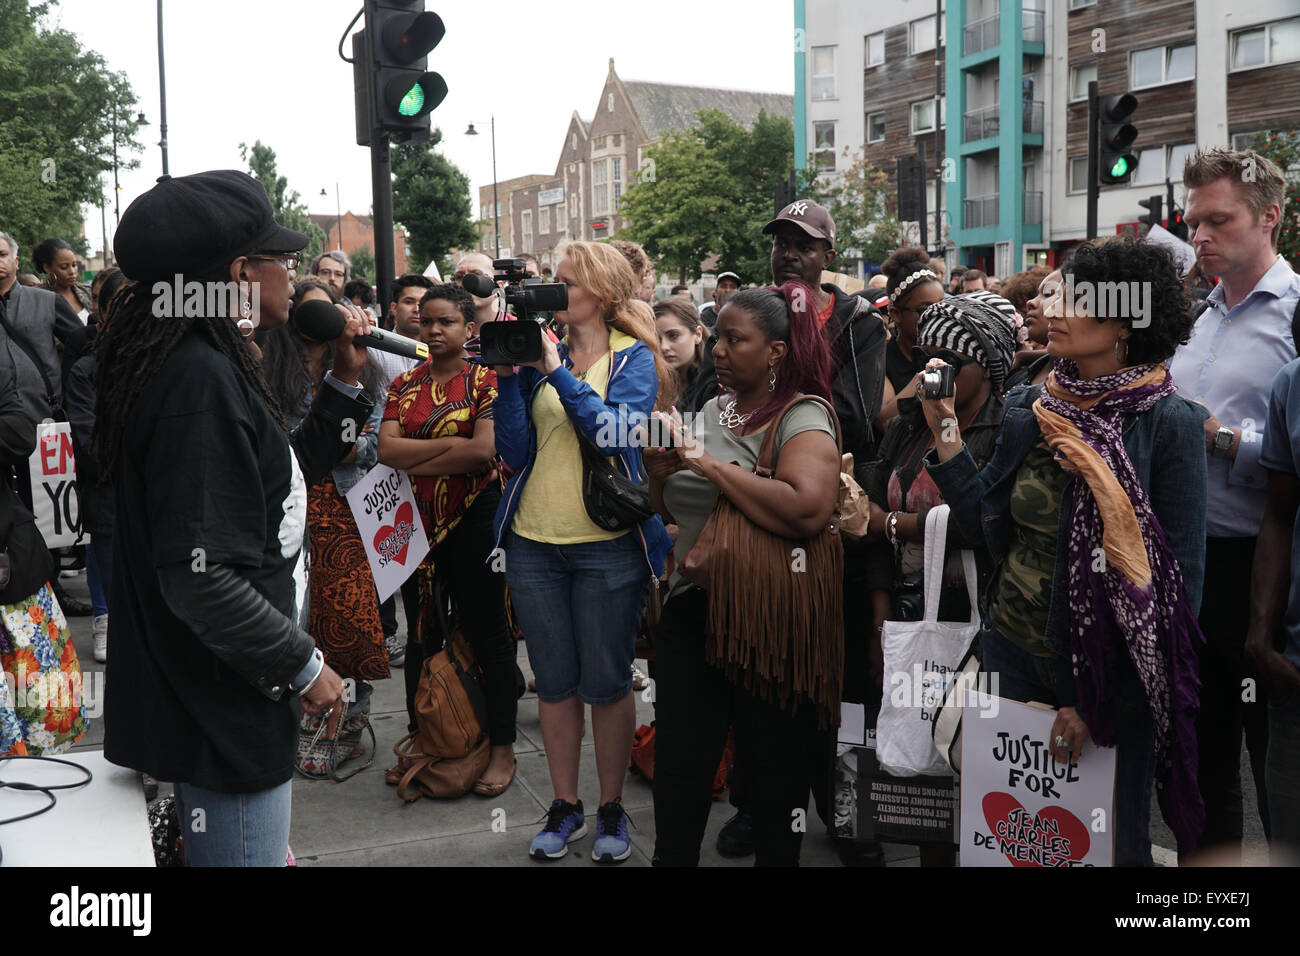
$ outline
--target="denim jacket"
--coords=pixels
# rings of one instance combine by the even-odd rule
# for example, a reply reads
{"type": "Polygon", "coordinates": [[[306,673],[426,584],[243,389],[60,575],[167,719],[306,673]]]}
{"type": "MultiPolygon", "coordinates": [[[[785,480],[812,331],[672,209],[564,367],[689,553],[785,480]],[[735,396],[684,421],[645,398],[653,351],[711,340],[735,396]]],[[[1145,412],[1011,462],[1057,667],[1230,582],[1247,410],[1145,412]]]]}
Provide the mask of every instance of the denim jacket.
{"type": "MultiPolygon", "coordinates": [[[[1208,485],[1203,423],[1208,414],[1204,408],[1176,395],[1169,395],[1144,413],[1125,415],[1121,438],[1138,478],[1149,495],[1153,511],[1182,573],[1189,607],[1196,614],[1201,602],[1205,556],[1205,531],[1208,485]]],[[[932,449],[924,459],[928,471],[968,535],[982,534],[995,564],[991,594],[1015,531],[1010,514],[1010,496],[1020,466],[1042,434],[1032,408],[1043,386],[1017,386],[1007,394],[1002,430],[989,463],[980,471],[966,449],[942,464],[932,449]]],[[[1059,659],[1069,662],[1068,542],[1074,483],[1067,484],[1061,503],[1056,556],[1045,644],[1059,659]]],[[[987,592],[983,610],[987,625],[987,592]]]]}
{"type": "MultiPolygon", "coordinates": [[[[528,366],[521,366],[515,375],[499,378],[497,399],[494,405],[495,439],[501,459],[515,471],[508,482],[496,515],[495,548],[501,548],[537,453],[537,435],[530,411],[537,390],[547,383],[554,387],[571,422],[605,453],[617,456],[624,475],[642,484],[647,484],[640,449],[632,432],[636,423],[644,424],[654,406],[658,391],[658,380],[653,355],[643,342],[611,329],[610,342],[613,352],[606,399],[602,399],[590,386],[574,377],[564,364],[569,354],[564,342],[557,346],[562,366],[547,376],[528,366]]],[[[636,527],[650,569],[656,578],[662,574],[671,543],[661,518],[655,513],[636,527]]]]}

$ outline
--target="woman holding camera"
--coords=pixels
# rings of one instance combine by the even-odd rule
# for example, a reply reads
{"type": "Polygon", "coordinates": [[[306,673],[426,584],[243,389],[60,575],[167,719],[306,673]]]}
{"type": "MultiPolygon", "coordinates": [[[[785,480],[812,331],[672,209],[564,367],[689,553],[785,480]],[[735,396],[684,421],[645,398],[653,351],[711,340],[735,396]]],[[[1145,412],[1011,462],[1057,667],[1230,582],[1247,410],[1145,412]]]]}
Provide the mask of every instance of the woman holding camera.
{"type": "Polygon", "coordinates": [[[634,297],[638,281],[624,257],[607,244],[572,242],[556,270],[556,280],[567,285],[568,307],[556,313],[569,332],[558,346],[543,336],[541,358],[518,368],[498,365],[499,393],[495,407],[496,447],[513,471],[496,516],[496,548],[504,548],[507,584],[536,679],[542,732],[555,796],[545,825],[531,843],[530,856],[542,860],[564,857],[569,843],[587,833],[583,805],[578,798],[578,773],[585,704],[590,705],[601,796],[592,857],[598,862],[622,862],[632,853],[621,798],[636,722],[631,676],[636,634],[650,581],[660,575],[671,542],[657,514],[623,530],[608,531],[593,521],[584,504],[582,441],[592,443],[623,477],[644,484],[637,426],[675,387],[675,377],[660,356],[650,307],[634,297]]]}
{"type": "Polygon", "coordinates": [[[1058,761],[1074,760],[1087,745],[1116,746],[1115,860],[1118,865],[1152,865],[1149,833],[1151,781],[1156,778],[1163,814],[1184,852],[1193,849],[1205,815],[1198,787],[1195,722],[1198,706],[1199,607],[1204,563],[1206,491],[1203,409],[1176,395],[1166,362],[1190,333],[1189,303],[1169,254],[1158,247],[1130,240],[1078,246],[1061,269],[1076,295],[1067,297],[1060,283],[1045,289],[1049,353],[1057,360],[1044,385],[1019,388],[1008,394],[1001,438],[989,463],[981,470],[951,423],[962,397],[921,400],[935,443],[924,464],[969,537],[982,535],[997,566],[984,603],[981,669],[996,676],[998,696],[1059,707],[1048,745],[1058,761]],[[1102,283],[1149,284],[1147,314],[1106,314],[1101,298],[1085,294],[1102,283]]]}
{"type": "MultiPolygon", "coordinates": [[[[674,428],[677,447],[647,451],[652,494],[661,513],[679,526],[674,552],[680,569],[721,494],[757,526],[798,542],[824,529],[837,501],[840,468],[835,423],[826,407],[810,402],[798,404],[783,418],[776,436],[775,474],[769,479],[753,473],[766,432],[785,405],[801,393],[829,397],[830,351],[806,305],[814,301],[811,289],[797,281],[780,287],[740,291],[727,302],[718,318],[714,355],[719,382],[730,392],[709,401],[685,431],[674,428]]],[[[655,863],[667,866],[696,866],[711,802],[711,784],[731,723],[734,719],[738,763],[744,763],[757,866],[792,866],[798,864],[801,834],[791,826],[791,811],[807,806],[810,782],[826,770],[826,736],[819,723],[826,700],[812,697],[814,685],[839,702],[842,672],[841,608],[824,608],[826,631],[811,636],[813,662],[802,675],[808,683],[798,687],[751,687],[748,673],[731,674],[710,662],[705,647],[710,595],[678,573],[674,574],[656,637],[655,863]]],[[[776,600],[767,613],[779,614],[781,597],[738,586],[726,599],[752,612],[753,626],[725,636],[732,646],[762,647],[780,637],[761,602],[776,600]]],[[[794,646],[778,646],[773,653],[782,661],[805,660],[794,646]]]]}

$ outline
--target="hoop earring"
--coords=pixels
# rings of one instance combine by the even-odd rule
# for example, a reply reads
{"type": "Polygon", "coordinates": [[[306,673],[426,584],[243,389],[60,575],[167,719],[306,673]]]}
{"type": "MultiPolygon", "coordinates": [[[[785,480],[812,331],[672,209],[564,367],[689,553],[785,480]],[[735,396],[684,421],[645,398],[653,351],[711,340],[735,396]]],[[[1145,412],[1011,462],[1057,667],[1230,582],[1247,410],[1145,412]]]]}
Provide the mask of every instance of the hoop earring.
{"type": "Polygon", "coordinates": [[[769,392],[775,392],[777,377],[774,366],[770,365],[769,368],[770,374],[768,388],[769,392]]]}
{"type": "Polygon", "coordinates": [[[250,318],[242,318],[236,323],[242,335],[246,338],[251,335],[255,328],[254,324],[250,318]]]}

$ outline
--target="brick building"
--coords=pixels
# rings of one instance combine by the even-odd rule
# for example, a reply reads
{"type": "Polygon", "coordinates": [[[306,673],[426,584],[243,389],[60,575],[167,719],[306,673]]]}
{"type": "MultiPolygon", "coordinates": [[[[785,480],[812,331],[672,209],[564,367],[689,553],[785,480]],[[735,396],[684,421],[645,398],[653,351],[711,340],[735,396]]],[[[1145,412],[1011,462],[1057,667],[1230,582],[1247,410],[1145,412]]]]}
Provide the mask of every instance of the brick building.
{"type": "MultiPolygon", "coordinates": [[[[341,216],[310,214],[311,221],[326,233],[325,250],[340,249],[351,258],[361,246],[368,246],[373,257],[375,248],[373,219],[367,216],[359,216],[347,210],[341,216]]],[[[395,274],[400,275],[407,271],[407,240],[402,228],[394,227],[393,235],[395,274]]],[[[415,271],[422,272],[427,263],[414,263],[415,271]]]]}

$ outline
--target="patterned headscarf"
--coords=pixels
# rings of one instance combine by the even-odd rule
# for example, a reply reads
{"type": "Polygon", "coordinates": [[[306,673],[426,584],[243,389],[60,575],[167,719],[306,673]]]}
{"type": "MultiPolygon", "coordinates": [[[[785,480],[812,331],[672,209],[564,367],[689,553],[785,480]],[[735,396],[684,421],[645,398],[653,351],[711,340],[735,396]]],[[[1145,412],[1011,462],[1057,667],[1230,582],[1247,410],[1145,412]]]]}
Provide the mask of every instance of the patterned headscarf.
{"type": "Polygon", "coordinates": [[[1000,392],[1012,368],[1016,343],[1012,323],[993,305],[967,294],[942,299],[926,308],[920,317],[917,335],[918,345],[945,349],[974,358],[987,371],[995,391],[1000,392]]]}

